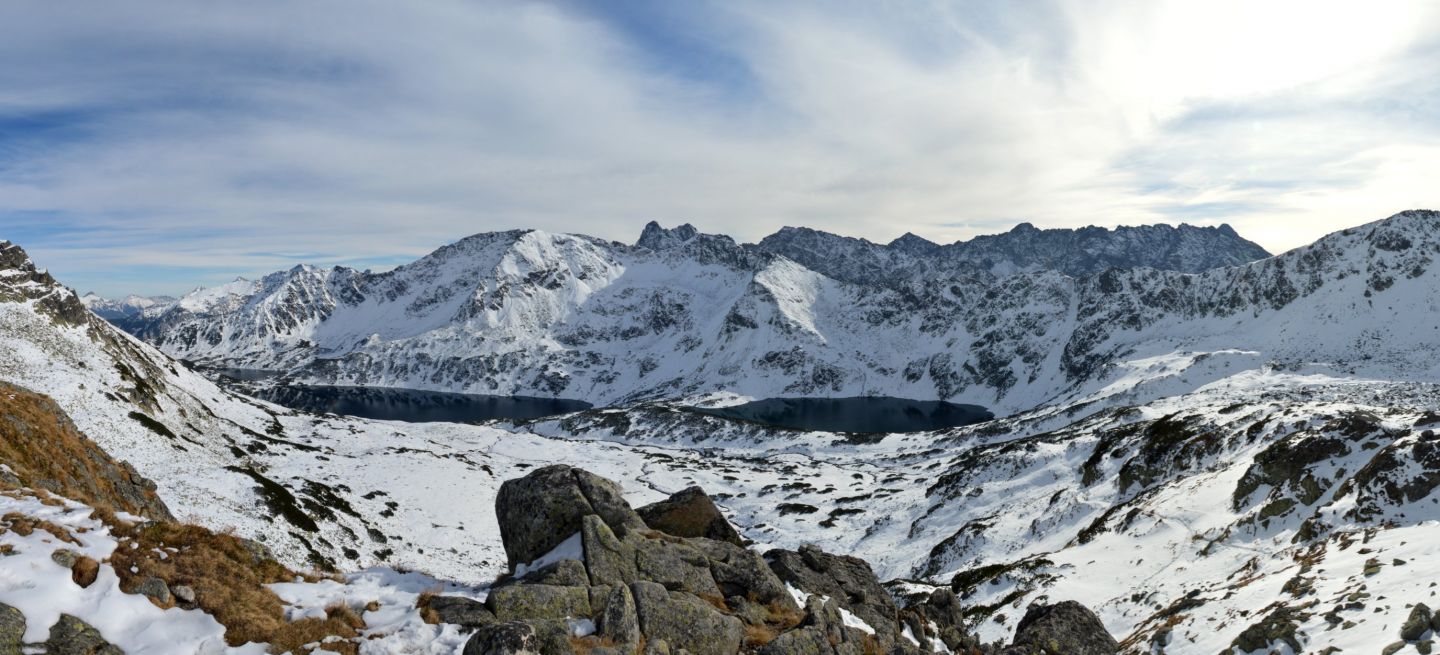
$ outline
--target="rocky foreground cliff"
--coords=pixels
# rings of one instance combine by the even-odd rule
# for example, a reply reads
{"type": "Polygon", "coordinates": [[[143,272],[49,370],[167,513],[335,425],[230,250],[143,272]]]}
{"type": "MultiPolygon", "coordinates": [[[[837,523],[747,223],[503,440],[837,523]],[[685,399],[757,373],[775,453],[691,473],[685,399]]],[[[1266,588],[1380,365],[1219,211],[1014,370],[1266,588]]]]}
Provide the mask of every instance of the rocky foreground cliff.
{"type": "Polygon", "coordinates": [[[950,588],[895,595],[882,586],[864,559],[826,553],[810,545],[793,550],[747,548],[710,499],[696,487],[636,511],[627,504],[618,485],[580,469],[555,464],[503,484],[496,507],[506,552],[515,570],[495,583],[484,603],[440,596],[425,599],[426,608],[439,620],[460,622],[478,628],[463,650],[468,655],[564,655],[572,652],[713,655],[866,654],[947,652],[1010,655],[1111,655],[1119,647],[1092,612],[1074,601],[1028,607],[1010,646],[985,645],[966,632],[966,606],[950,588]]]}

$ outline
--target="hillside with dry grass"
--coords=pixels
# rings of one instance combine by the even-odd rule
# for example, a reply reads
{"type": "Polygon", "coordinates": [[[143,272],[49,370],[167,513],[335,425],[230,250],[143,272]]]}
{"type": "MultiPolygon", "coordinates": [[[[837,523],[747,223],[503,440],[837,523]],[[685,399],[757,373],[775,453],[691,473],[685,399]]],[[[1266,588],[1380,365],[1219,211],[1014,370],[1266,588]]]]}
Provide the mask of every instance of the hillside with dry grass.
{"type": "Polygon", "coordinates": [[[34,487],[80,501],[98,509],[126,512],[154,519],[174,520],[170,510],[157,494],[155,484],[142,476],[127,462],[115,460],[79,430],[52,398],[0,381],[0,462],[9,468],[0,474],[0,479],[14,487],[34,487]]]}

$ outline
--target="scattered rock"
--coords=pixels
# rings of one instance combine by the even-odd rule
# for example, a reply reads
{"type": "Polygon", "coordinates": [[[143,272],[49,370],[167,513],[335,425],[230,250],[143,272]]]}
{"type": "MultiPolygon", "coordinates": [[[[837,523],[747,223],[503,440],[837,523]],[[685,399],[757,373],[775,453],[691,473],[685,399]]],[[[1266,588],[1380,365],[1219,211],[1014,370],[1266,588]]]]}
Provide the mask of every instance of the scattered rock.
{"type": "Polygon", "coordinates": [[[1401,641],[1390,644],[1381,650],[1381,655],[1393,655],[1401,650],[1406,646],[1406,642],[1401,641]]]}
{"type": "Polygon", "coordinates": [[[58,549],[52,552],[51,557],[52,561],[61,566],[68,569],[73,569],[78,560],[82,555],[75,551],[68,549],[58,549]]]}
{"type": "Polygon", "coordinates": [[[151,577],[146,578],[135,587],[134,593],[140,594],[150,598],[162,607],[168,607],[173,604],[174,598],[170,589],[165,581],[157,577],[151,577]]]}
{"type": "Polygon", "coordinates": [[[637,512],[649,527],[674,536],[695,538],[702,537],[730,543],[740,547],[744,545],[739,534],[723,515],[708,495],[699,486],[692,486],[674,494],[665,500],[639,508],[637,512]]]}
{"type": "Polygon", "coordinates": [[[61,614],[59,619],[50,630],[49,638],[45,643],[45,652],[49,655],[124,655],[122,650],[108,643],[96,629],[77,618],[68,614],[61,614]]]}
{"type": "Polygon", "coordinates": [[[1412,609],[1408,617],[1403,623],[1400,629],[1400,637],[1407,641],[1417,641],[1428,631],[1433,617],[1430,608],[1423,603],[1417,603],[1412,609]]]}
{"type": "MultiPolygon", "coordinates": [[[[1296,635],[1302,617],[1294,610],[1284,605],[1275,609],[1258,622],[1250,626],[1240,633],[1231,645],[1246,653],[1263,649],[1268,649],[1273,642],[1278,640],[1286,644],[1295,652],[1301,652],[1302,648],[1296,635]]],[[[1343,625],[1341,629],[1349,629],[1343,625]]]]}
{"type": "Polygon", "coordinates": [[[172,594],[178,602],[188,605],[193,605],[196,601],[196,593],[192,586],[184,585],[176,585],[171,590],[172,594]]]}

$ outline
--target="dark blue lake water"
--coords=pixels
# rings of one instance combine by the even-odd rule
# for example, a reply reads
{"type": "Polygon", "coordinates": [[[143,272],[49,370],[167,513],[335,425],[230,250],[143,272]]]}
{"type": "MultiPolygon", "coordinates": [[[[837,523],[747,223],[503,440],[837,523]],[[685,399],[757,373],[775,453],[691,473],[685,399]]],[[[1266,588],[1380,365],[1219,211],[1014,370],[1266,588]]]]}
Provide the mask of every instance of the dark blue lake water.
{"type": "Polygon", "coordinates": [[[702,413],[795,429],[838,432],[909,432],[928,431],[974,424],[994,418],[993,414],[982,406],[936,401],[923,401],[889,397],[852,397],[848,398],[786,398],[764,399],[724,408],[694,408],[702,413]]]}
{"type": "Polygon", "coordinates": [[[278,385],[271,387],[245,389],[246,393],[289,408],[319,413],[331,413],[372,419],[417,422],[472,422],[496,419],[532,419],[590,409],[590,403],[573,400],[519,396],[498,396],[452,393],[393,388],[295,385],[278,385]]]}

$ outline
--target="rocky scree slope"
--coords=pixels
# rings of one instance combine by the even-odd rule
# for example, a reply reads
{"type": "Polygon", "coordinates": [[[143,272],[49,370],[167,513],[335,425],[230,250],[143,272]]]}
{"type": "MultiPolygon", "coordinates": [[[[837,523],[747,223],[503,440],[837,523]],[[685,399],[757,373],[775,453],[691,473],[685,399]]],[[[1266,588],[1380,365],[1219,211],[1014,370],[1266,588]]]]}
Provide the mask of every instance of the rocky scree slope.
{"type": "Polygon", "coordinates": [[[1219,270],[1193,290],[1181,279],[1212,266],[1250,262],[1266,253],[1227,230],[1160,227],[1070,231],[1021,229],[997,237],[930,249],[910,239],[887,247],[821,233],[787,230],[750,247],[685,226],[669,230],[650,225],[635,246],[529,230],[474,235],[385,274],[305,267],[186,295],[134,332],[173,356],[215,366],[285,370],[293,381],[573,398],[600,404],[728,390],[755,397],[873,395],[950,399],[1013,411],[1047,402],[1104,377],[1124,349],[1096,350],[1103,338],[1123,328],[1096,314],[1142,310],[1164,316],[1233,281],[1219,270]],[[1095,278],[1112,265],[1174,267],[1173,276],[1142,267],[1142,284],[1176,289],[1131,289],[1123,280],[1095,278]]]}
{"type": "Polygon", "coordinates": [[[808,545],[796,551],[772,549],[762,554],[738,544],[733,532],[717,527],[726,520],[703,492],[693,489],[637,512],[626,503],[618,485],[580,469],[560,465],[541,468],[503,485],[495,505],[513,574],[494,583],[484,603],[441,596],[424,601],[435,620],[477,628],[463,651],[468,654],[668,653],[701,655],[827,653],[915,653],[938,652],[1073,655],[1109,655],[1119,647],[1092,613],[1074,601],[1030,608],[1011,646],[983,645],[965,632],[964,611],[953,592],[943,588],[899,606],[862,559],[828,554],[808,545]],[[726,539],[709,538],[719,531],[726,539]]]}

